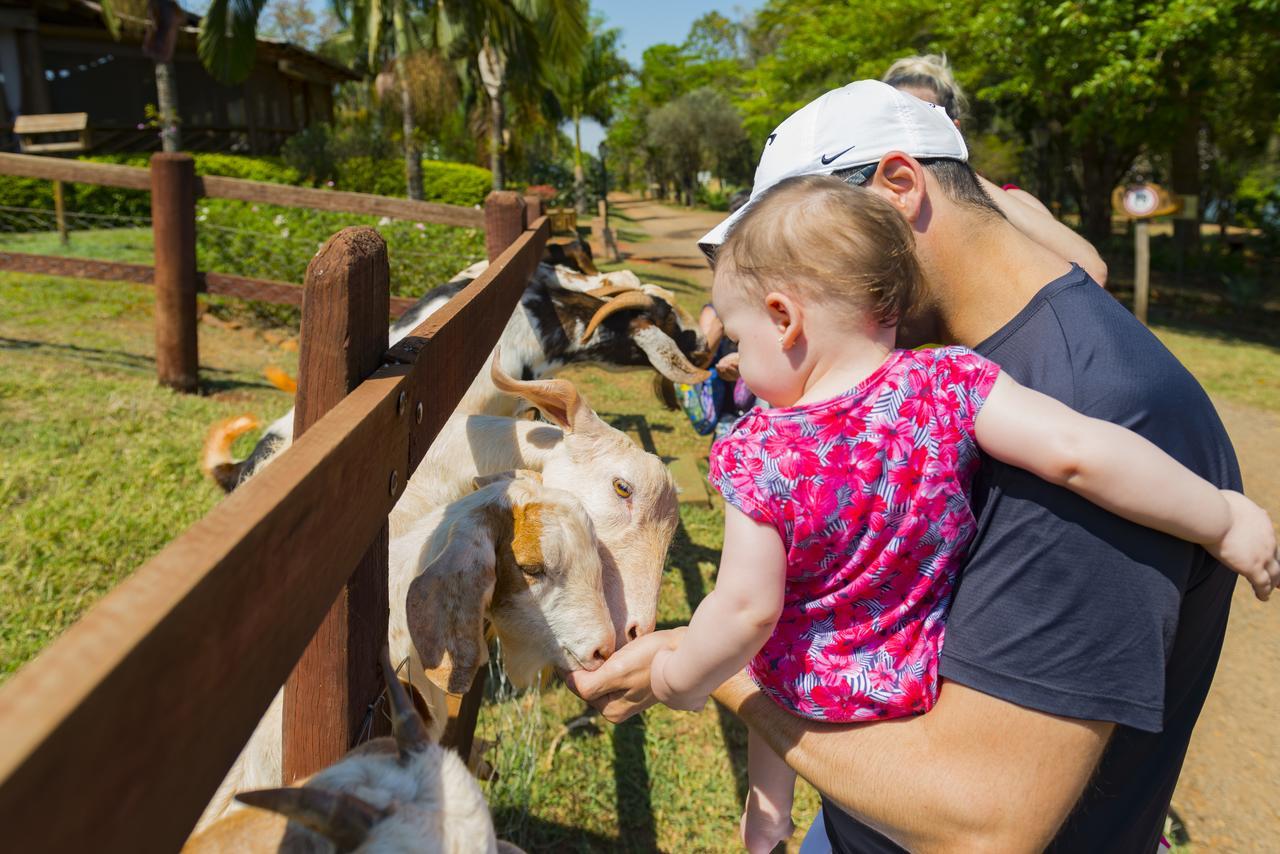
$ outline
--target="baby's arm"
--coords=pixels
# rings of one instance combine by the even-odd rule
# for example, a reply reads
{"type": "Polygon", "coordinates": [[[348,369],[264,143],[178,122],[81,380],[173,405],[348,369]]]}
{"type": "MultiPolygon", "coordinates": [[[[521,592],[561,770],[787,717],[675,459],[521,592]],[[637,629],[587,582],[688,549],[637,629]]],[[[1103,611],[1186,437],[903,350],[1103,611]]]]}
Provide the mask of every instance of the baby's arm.
{"type": "Polygon", "coordinates": [[[1054,399],[1027,388],[1001,373],[975,420],[975,437],[983,450],[1000,461],[1026,469],[1042,479],[1068,488],[1099,506],[1139,524],[1200,544],[1235,572],[1247,577],[1259,599],[1265,599],[1280,581],[1275,532],[1266,512],[1237,492],[1221,490],[1193,473],[1146,439],[1118,425],[1079,414],[1054,399]]]}
{"type": "Polygon", "coordinates": [[[748,772],[750,787],[740,826],[743,843],[750,854],[767,854],[794,833],[794,826],[791,819],[796,773],[754,729],[748,729],[748,772]]]}
{"type": "Polygon", "coordinates": [[[724,545],[715,589],[699,604],[677,649],[658,653],[652,661],[652,687],[656,697],[670,707],[691,710],[701,709],[710,693],[749,662],[772,633],[782,609],[786,562],[782,540],[774,528],[753,520],[732,506],[727,504],[724,545]]]}

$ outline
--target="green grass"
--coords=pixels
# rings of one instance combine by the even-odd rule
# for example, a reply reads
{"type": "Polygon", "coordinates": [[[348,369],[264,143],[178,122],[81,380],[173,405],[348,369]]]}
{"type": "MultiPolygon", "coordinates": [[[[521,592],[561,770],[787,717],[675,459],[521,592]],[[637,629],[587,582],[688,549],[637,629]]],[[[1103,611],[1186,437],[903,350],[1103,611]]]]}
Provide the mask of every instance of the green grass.
{"type": "MultiPolygon", "coordinates": [[[[153,377],[150,288],[0,273],[0,620],[0,681],[27,661],[114,585],[215,504],[221,495],[197,470],[197,455],[206,430],[216,420],[247,411],[272,419],[291,404],[289,397],[266,386],[259,371],[273,362],[293,371],[294,359],[249,330],[231,331],[201,325],[204,394],[188,397],[157,388],[153,377]]],[[[478,736],[497,743],[488,755],[501,776],[486,786],[501,832],[531,851],[737,851],[736,829],[744,783],[745,731],[713,706],[697,716],[658,708],[619,728],[587,715],[585,705],[561,686],[551,684],[538,695],[495,696],[482,710],[478,736]]],[[[1157,332],[1216,396],[1274,411],[1280,409],[1280,351],[1273,347],[1161,327],[1157,332]]],[[[707,440],[692,433],[682,414],[664,411],[655,400],[648,375],[583,369],[569,373],[599,413],[665,457],[706,454],[707,440]]],[[[720,508],[684,506],[665,575],[658,617],[661,627],[683,624],[713,584],[724,522],[720,508]]],[[[689,282],[645,276],[675,291],[685,308],[697,310],[704,294],[689,282]]],[[[816,794],[802,784],[794,816],[802,829],[816,812],[816,794]]]]}
{"type": "Polygon", "coordinates": [[[144,227],[83,230],[70,232],[68,243],[64,245],[56,232],[0,233],[0,248],[16,252],[88,258],[101,260],[148,264],[153,263],[153,243],[151,229],[144,227]]]}
{"type": "Polygon", "coordinates": [[[0,283],[0,495],[0,680],[14,671],[85,611],[93,602],[217,502],[221,493],[202,478],[196,464],[204,433],[213,422],[244,411],[275,415],[290,405],[288,397],[268,386],[256,372],[272,362],[293,370],[297,358],[263,344],[246,353],[242,344],[252,336],[202,328],[203,395],[180,395],[157,386],[154,373],[150,288],[32,276],[2,275],[0,283]]]}

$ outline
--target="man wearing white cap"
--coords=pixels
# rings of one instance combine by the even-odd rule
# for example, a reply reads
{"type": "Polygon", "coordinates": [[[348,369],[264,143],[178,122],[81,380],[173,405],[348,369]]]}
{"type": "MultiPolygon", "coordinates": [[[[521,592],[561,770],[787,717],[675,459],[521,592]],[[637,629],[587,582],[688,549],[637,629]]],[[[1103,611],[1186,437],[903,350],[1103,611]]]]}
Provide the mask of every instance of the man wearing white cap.
{"type": "MultiPolygon", "coordinates": [[[[824,793],[824,824],[836,852],[927,850],[1154,852],[1193,727],[1210,685],[1224,634],[1235,577],[1198,548],[1131,524],[1021,470],[987,460],[972,489],[979,527],[953,601],[940,665],[943,687],[934,710],[913,719],[834,727],[794,717],[760,693],[747,676],[739,675],[717,690],[716,699],[749,722],[798,772],[824,793]]],[[[1204,391],[1152,334],[1081,270],[1027,238],[1005,219],[978,183],[959,132],[942,110],[878,82],[863,81],[829,92],[787,118],[767,140],[752,195],[792,175],[836,174],[887,199],[913,227],[924,292],[898,344],[963,343],[1001,365],[1013,378],[1088,414],[1133,428],[1220,488],[1239,489],[1239,472],[1229,440],[1204,391]]],[[[569,674],[570,684],[614,721],[653,704],[647,663],[673,636],[659,631],[630,643],[594,672],[569,674]]],[[[699,241],[709,258],[734,224],[735,214],[699,241]]]]}

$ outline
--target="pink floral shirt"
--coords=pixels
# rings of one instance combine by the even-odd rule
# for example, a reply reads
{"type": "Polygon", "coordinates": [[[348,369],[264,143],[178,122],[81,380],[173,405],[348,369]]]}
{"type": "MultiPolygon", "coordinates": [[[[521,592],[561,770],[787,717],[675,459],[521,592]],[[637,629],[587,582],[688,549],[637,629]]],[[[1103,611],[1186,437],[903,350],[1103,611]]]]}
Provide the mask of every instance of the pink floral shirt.
{"type": "Polygon", "coordinates": [[[855,389],[831,400],[785,408],[750,411],[711,451],[710,480],[729,503],[753,519],[775,526],[788,553],[784,607],[775,631],[747,669],[760,687],[793,713],[811,719],[845,722],[898,717],[925,712],[933,706],[938,692],[937,662],[943,639],[945,617],[957,573],[977,526],[967,496],[979,455],[972,424],[998,376],[999,367],[965,348],[897,351],[855,389]]]}

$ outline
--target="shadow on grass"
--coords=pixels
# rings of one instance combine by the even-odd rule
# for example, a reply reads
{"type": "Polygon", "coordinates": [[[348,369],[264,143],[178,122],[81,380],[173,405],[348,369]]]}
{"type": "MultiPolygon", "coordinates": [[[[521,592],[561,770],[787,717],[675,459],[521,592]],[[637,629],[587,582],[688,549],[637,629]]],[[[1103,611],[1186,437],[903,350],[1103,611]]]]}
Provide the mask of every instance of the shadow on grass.
{"type": "MultiPolygon", "coordinates": [[[[67,344],[0,337],[0,351],[25,352],[50,359],[76,362],[90,367],[120,370],[136,375],[152,375],[155,371],[154,357],[129,352],[67,344]]],[[[242,389],[269,389],[274,387],[267,382],[234,378],[234,372],[201,364],[199,392],[203,397],[242,389]]]]}
{"type": "MultiPolygon", "coordinates": [[[[589,832],[577,827],[557,823],[530,816],[521,816],[522,830],[507,840],[519,845],[531,854],[570,852],[581,852],[585,854],[602,854],[627,849],[619,839],[589,832]]],[[[498,809],[493,814],[495,825],[502,826],[508,824],[511,818],[506,810],[498,809]]]]}

